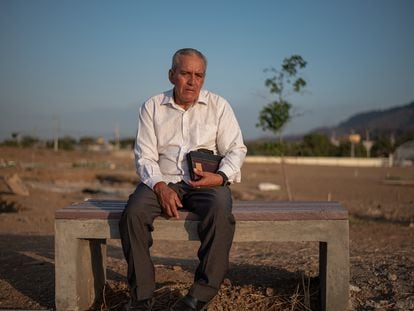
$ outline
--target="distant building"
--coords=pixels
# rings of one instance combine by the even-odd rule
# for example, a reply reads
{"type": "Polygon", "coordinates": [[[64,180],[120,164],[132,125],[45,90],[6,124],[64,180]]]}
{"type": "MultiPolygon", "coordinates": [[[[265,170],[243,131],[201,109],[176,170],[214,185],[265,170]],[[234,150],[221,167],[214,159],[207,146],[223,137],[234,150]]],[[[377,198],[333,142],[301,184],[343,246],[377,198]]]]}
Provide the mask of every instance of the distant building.
{"type": "Polygon", "coordinates": [[[87,143],[82,144],[76,149],[91,151],[103,152],[104,151],[112,151],[116,149],[115,146],[109,143],[103,137],[99,137],[95,139],[94,140],[87,143]]]}
{"type": "Polygon", "coordinates": [[[330,140],[331,144],[337,147],[340,145],[340,141],[341,140],[337,139],[336,134],[337,133],[333,132],[331,134],[330,140]]]}
{"type": "Polygon", "coordinates": [[[395,150],[394,155],[395,164],[403,166],[412,165],[414,164],[414,140],[406,142],[405,143],[401,145],[395,150]]]}

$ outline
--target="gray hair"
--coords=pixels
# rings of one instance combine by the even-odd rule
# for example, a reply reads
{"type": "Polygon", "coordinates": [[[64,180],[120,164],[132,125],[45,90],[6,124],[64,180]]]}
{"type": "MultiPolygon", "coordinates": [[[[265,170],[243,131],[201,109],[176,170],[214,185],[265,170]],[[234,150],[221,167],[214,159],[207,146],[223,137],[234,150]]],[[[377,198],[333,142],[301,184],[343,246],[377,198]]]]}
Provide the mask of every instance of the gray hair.
{"type": "Polygon", "coordinates": [[[193,48],[184,48],[175,52],[172,59],[172,65],[171,69],[174,70],[176,69],[179,63],[178,57],[182,55],[195,55],[202,59],[203,62],[206,70],[207,66],[207,58],[199,51],[193,48]]]}

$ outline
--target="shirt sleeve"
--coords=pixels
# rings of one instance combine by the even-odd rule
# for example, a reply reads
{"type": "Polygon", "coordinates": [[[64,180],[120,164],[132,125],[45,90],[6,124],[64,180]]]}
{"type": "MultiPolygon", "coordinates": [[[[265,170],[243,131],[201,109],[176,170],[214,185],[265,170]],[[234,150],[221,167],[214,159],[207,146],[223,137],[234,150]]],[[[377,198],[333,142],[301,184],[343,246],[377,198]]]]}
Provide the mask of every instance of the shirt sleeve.
{"type": "Polygon", "coordinates": [[[141,107],[139,112],[137,136],[135,142],[134,151],[137,173],[143,183],[150,187],[151,189],[159,182],[163,181],[163,177],[158,164],[158,160],[159,158],[157,148],[157,140],[154,129],[153,118],[153,109],[151,109],[151,102],[146,102],[141,107]]]}
{"type": "Polygon", "coordinates": [[[224,108],[220,117],[217,136],[217,146],[219,154],[224,155],[224,157],[220,164],[219,170],[226,174],[228,177],[230,182],[241,182],[241,168],[247,152],[247,149],[243,142],[242,133],[234,113],[229,103],[223,99],[224,103],[224,108]]]}

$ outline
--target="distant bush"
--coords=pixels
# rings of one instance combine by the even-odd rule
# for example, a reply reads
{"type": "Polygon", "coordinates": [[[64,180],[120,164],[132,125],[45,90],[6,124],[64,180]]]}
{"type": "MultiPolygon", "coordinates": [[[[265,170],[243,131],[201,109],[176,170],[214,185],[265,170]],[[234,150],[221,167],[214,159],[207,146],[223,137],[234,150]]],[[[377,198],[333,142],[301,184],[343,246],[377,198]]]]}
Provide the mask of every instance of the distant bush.
{"type": "Polygon", "coordinates": [[[253,155],[274,156],[279,156],[286,150],[287,146],[285,142],[281,144],[282,143],[271,141],[266,141],[264,142],[248,142],[246,143],[247,149],[248,150],[247,155],[253,155]]]}
{"type": "Polygon", "coordinates": [[[2,146],[18,147],[22,147],[26,148],[28,147],[32,147],[40,142],[40,140],[38,138],[27,135],[25,136],[19,137],[21,136],[13,136],[13,139],[6,140],[1,143],[2,146]]]}
{"type": "Polygon", "coordinates": [[[13,147],[17,147],[19,146],[17,141],[8,139],[9,140],[4,140],[4,141],[0,143],[0,146],[13,147]]]}
{"type": "Polygon", "coordinates": [[[96,138],[89,136],[84,136],[79,139],[79,144],[82,145],[92,145],[96,143],[96,138]]]}
{"type": "MultiPolygon", "coordinates": [[[[273,141],[251,142],[246,143],[248,150],[248,155],[279,156],[282,154],[286,156],[299,156],[318,157],[322,156],[339,157],[349,157],[351,154],[351,143],[347,141],[340,142],[339,146],[334,145],[326,135],[315,133],[304,136],[303,141],[291,142],[285,142],[281,143],[273,141]]],[[[366,157],[366,150],[362,144],[356,144],[354,147],[355,157],[366,157]]]]}
{"type": "Polygon", "coordinates": [[[295,156],[337,156],[339,152],[337,147],[331,143],[330,139],[325,135],[317,133],[312,133],[304,136],[303,140],[296,148],[295,156]]]}
{"type": "MultiPolygon", "coordinates": [[[[135,138],[124,138],[119,140],[119,144],[121,149],[133,149],[135,142],[135,138]]],[[[114,145],[116,144],[116,142],[115,140],[111,140],[110,143],[114,145]]]]}
{"type": "MultiPolygon", "coordinates": [[[[74,150],[76,145],[77,145],[77,141],[76,139],[69,136],[64,136],[63,138],[59,138],[58,141],[58,148],[64,150],[74,150]]],[[[48,140],[46,143],[46,147],[49,148],[54,148],[54,140],[48,140]]]]}

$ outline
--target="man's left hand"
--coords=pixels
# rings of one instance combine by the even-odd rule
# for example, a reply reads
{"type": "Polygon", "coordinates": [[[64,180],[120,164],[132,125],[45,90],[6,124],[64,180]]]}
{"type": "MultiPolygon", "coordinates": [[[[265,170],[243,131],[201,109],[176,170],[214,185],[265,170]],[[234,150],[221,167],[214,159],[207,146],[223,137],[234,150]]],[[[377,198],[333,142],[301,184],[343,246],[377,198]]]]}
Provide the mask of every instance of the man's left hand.
{"type": "Polygon", "coordinates": [[[200,179],[196,181],[191,181],[189,182],[191,186],[196,187],[208,187],[221,186],[223,183],[223,178],[221,175],[209,172],[205,172],[195,169],[194,170],[195,174],[200,177],[200,179]]]}

